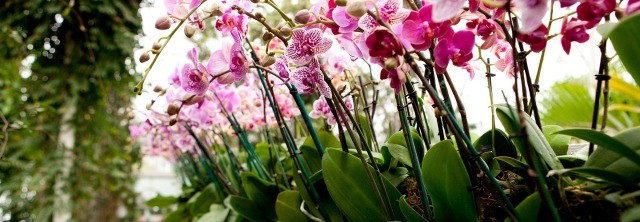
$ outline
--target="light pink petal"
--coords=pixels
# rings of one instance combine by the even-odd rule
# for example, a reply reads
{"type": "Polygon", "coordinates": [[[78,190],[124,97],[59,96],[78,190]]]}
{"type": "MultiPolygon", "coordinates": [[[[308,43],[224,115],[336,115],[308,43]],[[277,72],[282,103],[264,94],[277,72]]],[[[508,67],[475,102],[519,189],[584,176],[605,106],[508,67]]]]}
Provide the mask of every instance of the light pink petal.
{"type": "Polygon", "coordinates": [[[322,38],[321,40],[313,49],[314,54],[321,54],[326,52],[330,49],[332,45],[332,41],[330,39],[326,38],[322,38]]]}
{"type": "Polygon", "coordinates": [[[314,29],[307,30],[305,33],[304,37],[304,41],[309,42],[307,43],[315,44],[319,43],[322,39],[322,32],[321,30],[317,28],[312,28],[314,29]]]}
{"type": "Polygon", "coordinates": [[[300,42],[300,43],[304,41],[305,39],[305,30],[300,28],[298,29],[294,29],[293,32],[291,40],[293,42],[300,42]]]}
{"type": "Polygon", "coordinates": [[[228,70],[229,65],[229,61],[227,60],[223,54],[222,50],[218,50],[211,54],[211,55],[206,67],[207,72],[208,72],[214,75],[221,73],[228,70]]]}
{"type": "Polygon", "coordinates": [[[433,7],[432,12],[432,20],[435,22],[443,22],[449,20],[458,15],[466,1],[464,0],[432,0],[433,7]]]}
{"type": "Polygon", "coordinates": [[[330,88],[326,82],[322,81],[320,82],[318,82],[317,87],[320,94],[327,98],[331,98],[332,96],[332,94],[330,88]]]}
{"type": "Polygon", "coordinates": [[[202,3],[202,0],[191,0],[190,7],[188,8],[192,9],[198,6],[202,3]]]}
{"type": "Polygon", "coordinates": [[[206,91],[209,84],[207,77],[202,73],[189,64],[186,64],[183,68],[180,78],[181,86],[186,92],[195,94],[196,95],[202,95],[206,91]]]}
{"type": "Polygon", "coordinates": [[[191,49],[188,53],[188,57],[192,60],[193,64],[195,64],[199,63],[198,54],[197,50],[195,47],[191,49]]]}
{"type": "Polygon", "coordinates": [[[519,31],[524,34],[528,34],[536,30],[542,23],[542,19],[548,10],[548,0],[515,0],[516,6],[521,12],[521,16],[520,20],[521,24],[519,28],[519,31]]]}
{"type": "Polygon", "coordinates": [[[365,34],[367,34],[373,30],[379,25],[377,21],[371,16],[367,14],[361,17],[358,22],[359,27],[365,31],[365,34]]]}
{"type": "Polygon", "coordinates": [[[405,21],[402,26],[402,37],[410,42],[410,43],[415,44],[420,44],[424,43],[425,39],[423,36],[424,27],[423,29],[422,24],[419,24],[413,21],[409,20],[410,21],[405,21]]]}

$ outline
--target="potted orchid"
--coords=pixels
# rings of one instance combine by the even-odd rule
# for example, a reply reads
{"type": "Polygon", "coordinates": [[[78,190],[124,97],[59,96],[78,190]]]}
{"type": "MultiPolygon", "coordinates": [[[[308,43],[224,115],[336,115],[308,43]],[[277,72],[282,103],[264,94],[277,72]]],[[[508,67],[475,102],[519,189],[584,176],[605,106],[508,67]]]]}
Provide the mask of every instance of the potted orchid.
{"type": "MultiPolygon", "coordinates": [[[[174,163],[183,183],[183,195],[177,198],[158,197],[147,202],[152,206],[170,207],[165,221],[459,221],[616,220],[631,221],[640,219],[640,209],[637,204],[640,178],[640,128],[636,127],[619,132],[606,130],[610,84],[609,62],[615,54],[636,82],[623,89],[638,92],[640,68],[634,58],[640,51],[640,2],[608,0],[484,0],[421,1],[379,0],[319,0],[309,7],[288,11],[275,0],[165,0],[166,15],[157,19],[155,27],[168,33],[141,54],[140,63],[149,64],[135,90],[142,94],[147,76],[163,71],[152,68],[174,36],[183,32],[188,37],[204,34],[204,29],[215,29],[217,48],[193,48],[169,76],[169,87],[154,86],[153,91],[157,96],[148,106],[147,120],[130,127],[133,137],[142,141],[146,154],[163,156],[174,163]],[[577,43],[585,43],[591,38],[600,38],[600,56],[591,129],[567,129],[542,122],[537,98],[540,80],[545,77],[541,71],[549,41],[559,41],[567,57],[577,43]],[[457,90],[453,75],[474,77],[478,71],[485,74],[488,90],[483,95],[490,97],[489,112],[490,128],[476,129],[468,122],[466,105],[457,90]],[[495,104],[492,80],[501,75],[512,84],[513,91],[502,91],[505,104],[495,104]],[[582,150],[571,145],[577,138],[589,142],[582,150]]],[[[626,112],[637,112],[637,99],[626,112]]]]}

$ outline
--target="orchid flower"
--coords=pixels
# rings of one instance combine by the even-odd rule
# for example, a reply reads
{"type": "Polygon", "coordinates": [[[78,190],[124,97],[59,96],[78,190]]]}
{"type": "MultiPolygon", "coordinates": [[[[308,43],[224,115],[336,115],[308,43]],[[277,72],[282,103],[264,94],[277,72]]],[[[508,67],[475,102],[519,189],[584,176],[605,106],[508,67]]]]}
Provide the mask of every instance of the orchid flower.
{"type": "Polygon", "coordinates": [[[573,18],[569,21],[565,18],[563,21],[561,32],[562,36],[561,40],[561,44],[565,52],[569,55],[571,47],[571,42],[576,42],[583,43],[588,40],[590,36],[586,32],[587,29],[586,26],[588,22],[583,21],[579,21],[577,18],[573,18]]]}
{"type": "Polygon", "coordinates": [[[434,50],[434,54],[436,66],[439,69],[437,73],[443,73],[451,60],[454,66],[463,67],[473,56],[472,52],[474,45],[475,40],[475,36],[472,31],[467,31],[463,30],[455,33],[451,39],[443,39],[439,41],[434,50]]]}
{"type": "Polygon", "coordinates": [[[410,42],[413,48],[417,50],[427,50],[431,45],[432,39],[439,38],[443,36],[449,32],[453,32],[450,21],[445,21],[441,23],[437,23],[432,20],[432,5],[426,5],[417,12],[412,11],[405,21],[402,25],[402,37],[410,42]]]}
{"type": "Polygon", "coordinates": [[[229,69],[230,73],[217,77],[218,84],[227,84],[239,81],[243,79],[248,71],[249,65],[246,55],[242,46],[242,39],[239,32],[234,29],[231,32],[231,38],[224,38],[221,42],[222,44],[221,49],[213,52],[210,57],[207,66],[207,70],[211,73],[215,75],[225,72],[229,69]]]}
{"type": "Polygon", "coordinates": [[[319,68],[317,61],[313,59],[308,66],[297,68],[292,74],[292,82],[298,89],[301,94],[309,94],[314,93],[316,88],[317,88],[321,95],[327,98],[331,98],[332,96],[330,88],[326,82],[324,81],[324,77],[319,68]]]}
{"type": "Polygon", "coordinates": [[[540,26],[534,31],[528,34],[524,34],[518,35],[518,39],[523,42],[529,44],[531,51],[535,52],[539,52],[543,50],[546,46],[547,42],[547,38],[548,30],[546,26],[542,25],[543,26],[540,26]]]}
{"type": "Polygon", "coordinates": [[[198,53],[195,47],[187,53],[194,64],[184,64],[180,77],[180,82],[181,86],[186,92],[191,93],[197,95],[201,95],[205,93],[209,85],[208,77],[208,73],[204,65],[198,61],[198,53]]]}
{"type": "MultiPolygon", "coordinates": [[[[379,15],[381,20],[387,23],[392,26],[400,23],[404,21],[411,11],[407,9],[403,8],[402,3],[403,5],[403,0],[377,0],[376,4],[379,10],[379,15]]],[[[366,14],[359,19],[358,24],[359,27],[364,30],[365,34],[369,33],[378,27],[379,25],[375,18],[370,15],[366,14]]]]}
{"type": "Polygon", "coordinates": [[[548,4],[549,0],[515,0],[516,8],[520,11],[521,15],[520,20],[521,24],[519,27],[519,31],[524,34],[528,34],[536,30],[540,26],[542,25],[542,19],[547,12],[549,8],[548,4]]]}
{"type": "Polygon", "coordinates": [[[298,65],[303,65],[307,63],[313,59],[315,55],[319,54],[324,53],[329,50],[332,44],[331,40],[322,36],[322,30],[315,28],[308,30],[303,29],[299,28],[294,30],[289,45],[285,51],[285,56],[294,63],[298,65]]]}
{"type": "Polygon", "coordinates": [[[441,23],[451,19],[458,15],[466,1],[464,0],[434,0],[430,2],[434,5],[433,6],[432,20],[435,22],[441,23]]]}
{"type": "Polygon", "coordinates": [[[609,14],[615,10],[616,6],[616,0],[586,0],[579,5],[576,10],[578,19],[588,22],[585,27],[588,29],[595,27],[598,23],[599,24],[602,19],[605,15],[609,14]]]}

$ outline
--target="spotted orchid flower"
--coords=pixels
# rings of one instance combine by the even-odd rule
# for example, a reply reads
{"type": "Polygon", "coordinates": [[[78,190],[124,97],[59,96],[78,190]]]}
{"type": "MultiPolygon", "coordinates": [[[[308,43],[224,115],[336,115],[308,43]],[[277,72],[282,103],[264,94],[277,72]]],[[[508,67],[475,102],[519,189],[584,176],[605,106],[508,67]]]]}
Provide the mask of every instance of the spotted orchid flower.
{"type": "Polygon", "coordinates": [[[323,32],[319,28],[315,28],[307,30],[300,28],[294,30],[289,45],[285,51],[285,56],[294,63],[298,65],[303,65],[308,63],[318,54],[324,53],[329,50],[333,42],[328,38],[323,37],[323,32]]]}
{"type": "Polygon", "coordinates": [[[301,67],[292,72],[292,83],[297,87],[298,91],[302,94],[310,94],[315,92],[317,88],[321,95],[327,98],[331,98],[332,94],[330,89],[328,85],[324,80],[323,75],[320,70],[317,62],[314,58],[308,66],[301,67]]]}
{"type": "Polygon", "coordinates": [[[451,60],[454,66],[463,67],[473,56],[472,49],[473,51],[475,36],[471,31],[462,30],[455,33],[451,39],[441,39],[435,47],[434,52],[435,61],[438,73],[443,73],[451,60]]]}
{"type": "Polygon", "coordinates": [[[542,25],[542,19],[547,12],[549,8],[548,4],[550,0],[515,0],[516,8],[520,11],[521,15],[520,22],[519,31],[524,34],[528,34],[536,30],[540,26],[542,25]]]}
{"type": "Polygon", "coordinates": [[[192,60],[193,64],[184,64],[180,77],[180,84],[185,92],[190,93],[197,95],[201,95],[205,93],[209,85],[208,77],[208,73],[204,65],[198,61],[198,51],[194,48],[188,52],[188,57],[192,60]]]}
{"type": "Polygon", "coordinates": [[[565,52],[569,55],[571,47],[571,42],[575,42],[582,43],[587,42],[590,36],[586,31],[587,30],[586,26],[588,22],[580,21],[576,18],[572,18],[570,21],[565,18],[561,29],[562,38],[561,39],[561,44],[565,52]]]}
{"type": "MultiPolygon", "coordinates": [[[[379,9],[380,17],[382,21],[384,21],[390,25],[394,25],[399,24],[405,20],[411,11],[403,8],[402,3],[403,5],[403,0],[377,0],[376,4],[379,9]]],[[[376,29],[379,25],[375,18],[370,15],[366,14],[359,19],[358,24],[359,27],[364,30],[365,34],[367,34],[372,31],[376,29]]]]}
{"type": "Polygon", "coordinates": [[[432,5],[426,5],[417,12],[412,11],[405,21],[402,25],[402,37],[410,42],[413,48],[417,50],[427,50],[431,45],[432,39],[441,37],[448,32],[453,32],[450,21],[446,21],[442,23],[433,22],[432,17],[432,5]]]}
{"type": "Polygon", "coordinates": [[[273,65],[274,69],[282,79],[286,80],[284,81],[288,80],[291,72],[289,67],[288,62],[285,56],[281,56],[273,65]]]}

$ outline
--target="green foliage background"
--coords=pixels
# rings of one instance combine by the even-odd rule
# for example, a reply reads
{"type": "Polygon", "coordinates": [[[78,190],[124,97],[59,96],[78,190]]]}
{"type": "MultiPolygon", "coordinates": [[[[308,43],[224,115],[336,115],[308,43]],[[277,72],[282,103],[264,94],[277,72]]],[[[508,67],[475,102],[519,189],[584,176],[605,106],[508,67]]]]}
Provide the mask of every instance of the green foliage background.
{"type": "MultiPolygon", "coordinates": [[[[7,201],[0,202],[1,215],[11,215],[11,221],[27,220],[47,221],[60,212],[70,212],[73,221],[134,221],[136,217],[133,168],[139,160],[138,148],[130,144],[127,127],[130,111],[122,107],[129,107],[133,94],[131,89],[138,76],[134,75],[132,51],[136,46],[141,20],[137,13],[141,3],[135,0],[94,1],[86,0],[59,1],[37,0],[7,0],[0,4],[0,110],[9,123],[8,142],[0,163],[0,194],[7,197],[7,201]],[[65,125],[73,129],[75,140],[72,147],[63,147],[59,140],[61,128],[65,125]],[[117,212],[120,207],[127,209],[125,218],[118,218],[117,212]],[[68,197],[69,201],[59,202],[61,194],[68,197]],[[20,75],[25,72],[32,72],[26,79],[20,75]],[[69,118],[63,118],[64,113],[73,113],[69,118]]],[[[6,136],[0,132],[0,146],[6,136]]],[[[1,129],[6,125],[0,121],[1,129]]]]}

